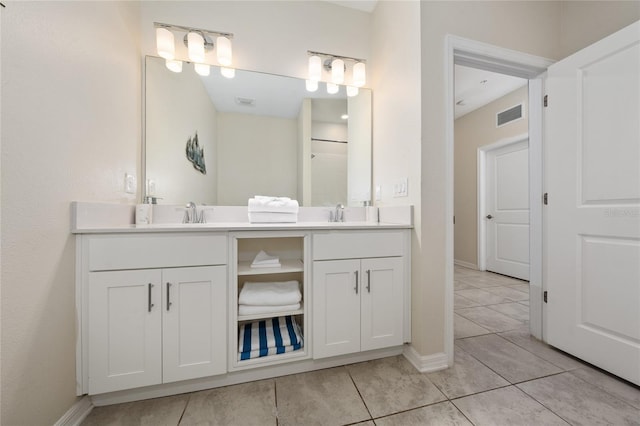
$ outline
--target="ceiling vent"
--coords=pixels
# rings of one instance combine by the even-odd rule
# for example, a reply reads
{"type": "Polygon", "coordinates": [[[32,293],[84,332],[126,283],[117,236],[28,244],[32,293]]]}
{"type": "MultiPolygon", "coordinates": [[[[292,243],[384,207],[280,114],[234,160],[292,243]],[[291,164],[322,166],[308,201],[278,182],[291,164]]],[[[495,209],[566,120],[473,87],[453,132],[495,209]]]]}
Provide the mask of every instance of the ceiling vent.
{"type": "Polygon", "coordinates": [[[255,106],[255,102],[256,100],[251,98],[237,97],[235,99],[237,104],[241,106],[244,106],[251,107],[255,106]]]}
{"type": "Polygon", "coordinates": [[[500,127],[514,121],[519,120],[523,118],[523,103],[520,104],[508,109],[501,112],[497,113],[497,127],[500,127]]]}

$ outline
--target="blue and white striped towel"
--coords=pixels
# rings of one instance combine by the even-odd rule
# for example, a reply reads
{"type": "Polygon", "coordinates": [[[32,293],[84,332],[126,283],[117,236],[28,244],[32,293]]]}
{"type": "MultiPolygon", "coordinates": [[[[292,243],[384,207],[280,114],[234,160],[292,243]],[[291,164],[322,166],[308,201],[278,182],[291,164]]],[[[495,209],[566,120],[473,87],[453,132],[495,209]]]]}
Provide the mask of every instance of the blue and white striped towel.
{"type": "Polygon", "coordinates": [[[240,328],[238,348],[239,352],[239,356],[241,360],[283,353],[297,350],[303,347],[303,337],[300,329],[295,320],[290,316],[284,316],[242,324],[240,328]]]}

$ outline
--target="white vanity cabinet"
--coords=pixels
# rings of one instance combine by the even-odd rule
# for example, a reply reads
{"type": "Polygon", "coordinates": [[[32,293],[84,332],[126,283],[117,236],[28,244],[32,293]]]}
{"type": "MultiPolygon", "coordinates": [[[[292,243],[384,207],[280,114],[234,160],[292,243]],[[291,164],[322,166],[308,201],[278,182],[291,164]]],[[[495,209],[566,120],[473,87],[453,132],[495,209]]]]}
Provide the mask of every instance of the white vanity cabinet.
{"type": "Polygon", "coordinates": [[[316,359],[402,345],[404,341],[405,303],[405,240],[403,232],[350,232],[352,233],[320,234],[314,236],[313,291],[313,303],[314,319],[313,323],[314,357],[316,359]]]}
{"type": "Polygon", "coordinates": [[[222,374],[227,372],[227,240],[225,235],[171,235],[83,236],[81,241],[82,275],[87,274],[81,286],[86,302],[83,318],[83,336],[86,340],[85,372],[87,393],[96,394],[222,374]]]}

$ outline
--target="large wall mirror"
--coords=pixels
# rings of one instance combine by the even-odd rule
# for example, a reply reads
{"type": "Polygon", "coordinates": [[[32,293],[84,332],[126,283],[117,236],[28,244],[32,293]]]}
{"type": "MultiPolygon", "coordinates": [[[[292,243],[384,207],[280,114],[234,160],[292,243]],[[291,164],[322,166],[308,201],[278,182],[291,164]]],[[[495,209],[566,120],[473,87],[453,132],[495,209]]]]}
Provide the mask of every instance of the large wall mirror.
{"type": "Polygon", "coordinates": [[[161,198],[163,203],[180,204],[192,201],[209,205],[247,205],[247,200],[255,195],[287,196],[298,200],[302,206],[334,206],[339,203],[358,207],[371,200],[371,134],[372,130],[371,93],[370,89],[360,89],[356,96],[347,97],[344,85],[336,95],[327,94],[323,82],[316,92],[307,92],[304,80],[288,77],[248,71],[236,70],[234,79],[223,77],[217,67],[211,67],[210,76],[197,75],[191,64],[184,64],[181,74],[166,69],[164,59],[147,56],[145,78],[145,167],[146,193],[161,198]]]}

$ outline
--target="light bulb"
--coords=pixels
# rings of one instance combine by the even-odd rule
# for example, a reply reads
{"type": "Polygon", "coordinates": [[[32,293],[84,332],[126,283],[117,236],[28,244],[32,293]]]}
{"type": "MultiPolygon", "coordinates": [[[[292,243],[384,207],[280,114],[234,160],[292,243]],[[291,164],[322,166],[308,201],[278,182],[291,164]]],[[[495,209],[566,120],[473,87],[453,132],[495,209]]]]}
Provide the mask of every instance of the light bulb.
{"type": "Polygon", "coordinates": [[[160,57],[170,60],[173,60],[175,57],[175,50],[174,37],[173,33],[169,30],[165,28],[156,28],[156,32],[157,52],[160,57]]]}
{"type": "Polygon", "coordinates": [[[182,61],[176,60],[169,60],[168,58],[165,62],[166,67],[171,71],[176,73],[180,73],[182,71],[182,67],[183,65],[182,61]]]}
{"type": "Polygon", "coordinates": [[[204,46],[204,40],[202,36],[198,33],[194,32],[189,32],[187,36],[188,43],[188,54],[191,61],[196,63],[200,63],[204,62],[204,57],[205,53],[204,46]]]}
{"type": "Polygon", "coordinates": [[[225,77],[230,79],[235,77],[235,69],[233,68],[221,67],[220,69],[221,75],[225,77]]]}
{"type": "Polygon", "coordinates": [[[229,38],[222,36],[218,36],[216,42],[217,40],[217,60],[220,65],[227,66],[231,65],[232,61],[232,51],[231,42],[229,38]]]}
{"type": "Polygon", "coordinates": [[[331,79],[334,84],[342,84],[344,81],[344,61],[341,59],[334,59],[331,64],[332,79],[331,79]]]}
{"type": "Polygon", "coordinates": [[[318,81],[314,80],[306,80],[306,90],[310,92],[315,92],[318,88],[318,81]]]}
{"type": "Polygon", "coordinates": [[[357,87],[361,87],[365,85],[366,81],[366,66],[364,62],[359,62],[354,65],[353,70],[353,85],[357,87]]]}
{"type": "Polygon", "coordinates": [[[339,89],[339,86],[336,84],[331,83],[327,83],[326,85],[328,94],[334,94],[338,93],[339,89]]]}
{"type": "Polygon", "coordinates": [[[209,76],[210,74],[210,65],[206,64],[196,63],[194,66],[195,72],[201,76],[209,76]]]}
{"type": "Polygon", "coordinates": [[[348,97],[354,97],[358,95],[359,91],[358,87],[351,86],[347,86],[346,88],[346,92],[348,97]]]}
{"type": "Polygon", "coordinates": [[[309,80],[319,81],[321,79],[322,69],[322,62],[320,56],[314,55],[309,57],[308,65],[309,69],[308,72],[308,76],[309,80]]]}

